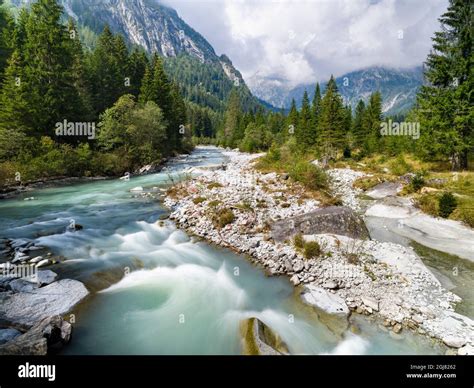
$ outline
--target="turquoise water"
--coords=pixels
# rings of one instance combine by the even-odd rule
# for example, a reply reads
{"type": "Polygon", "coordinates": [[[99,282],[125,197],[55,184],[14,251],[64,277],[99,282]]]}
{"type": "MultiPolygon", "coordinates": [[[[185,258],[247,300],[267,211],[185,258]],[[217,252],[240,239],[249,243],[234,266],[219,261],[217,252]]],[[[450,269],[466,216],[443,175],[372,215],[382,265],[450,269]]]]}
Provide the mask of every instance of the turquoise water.
{"type": "Polygon", "coordinates": [[[241,354],[239,326],[242,319],[256,316],[281,335],[292,353],[317,354],[430,354],[440,352],[429,341],[408,334],[394,339],[374,324],[358,319],[358,335],[348,332],[342,337],[336,335],[295,300],[292,287],[286,279],[266,277],[262,271],[249,264],[244,257],[190,238],[168,221],[159,222],[160,216],[167,213],[158,200],[147,198],[135,198],[129,190],[137,186],[158,191],[167,187],[171,180],[178,180],[189,167],[224,162],[221,151],[211,148],[199,148],[189,157],[178,160],[166,171],[125,181],[115,179],[40,190],[26,195],[35,197],[34,201],[24,201],[22,197],[0,202],[0,237],[32,239],[65,260],[49,268],[59,273],[61,278],[70,277],[83,281],[91,291],[91,297],[75,311],[74,337],[65,354],[241,354]],[[74,232],[66,230],[71,221],[83,226],[82,230],[74,232]]]}

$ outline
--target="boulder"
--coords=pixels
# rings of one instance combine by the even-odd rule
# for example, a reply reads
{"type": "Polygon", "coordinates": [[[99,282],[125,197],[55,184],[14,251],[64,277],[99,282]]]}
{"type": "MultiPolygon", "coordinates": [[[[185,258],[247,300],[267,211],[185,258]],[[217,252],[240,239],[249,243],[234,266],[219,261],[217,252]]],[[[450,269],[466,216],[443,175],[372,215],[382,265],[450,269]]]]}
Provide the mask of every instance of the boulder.
{"type": "Polygon", "coordinates": [[[402,190],[403,186],[400,182],[382,182],[371,189],[370,191],[366,192],[366,195],[374,199],[379,199],[384,198],[390,196],[395,196],[402,190]]]}
{"type": "Polygon", "coordinates": [[[442,339],[444,344],[450,347],[455,348],[459,348],[463,347],[466,343],[466,340],[460,337],[452,336],[453,335],[448,335],[442,339]]]}
{"type": "Polygon", "coordinates": [[[249,355],[275,355],[290,354],[287,346],[277,333],[276,333],[263,322],[256,318],[251,318],[243,321],[241,324],[241,331],[244,344],[243,349],[243,353],[249,355]]]}
{"type": "Polygon", "coordinates": [[[58,350],[70,341],[72,332],[72,326],[60,316],[56,316],[46,317],[24,334],[16,336],[15,338],[5,344],[0,346],[0,355],[45,355],[49,352],[58,350]]]}
{"type": "Polygon", "coordinates": [[[281,220],[274,223],[271,228],[272,232],[272,236],[275,241],[280,242],[291,239],[295,234],[300,233],[307,235],[332,233],[333,234],[342,235],[359,239],[369,239],[369,233],[364,222],[352,209],[342,206],[332,206],[297,216],[281,220]]]}
{"type": "Polygon", "coordinates": [[[78,303],[88,295],[89,293],[84,284],[76,280],[67,279],[63,279],[43,287],[38,288],[30,293],[16,293],[6,292],[0,293],[0,322],[20,327],[25,329],[29,329],[44,318],[55,315],[62,315],[68,312],[78,303]]]}
{"type": "Polygon", "coordinates": [[[12,340],[23,333],[15,329],[11,328],[6,328],[8,329],[0,329],[0,345],[2,345],[12,340]]]}
{"type": "Polygon", "coordinates": [[[8,284],[7,288],[16,293],[25,292],[29,293],[30,292],[34,291],[39,286],[35,283],[31,282],[24,279],[16,279],[14,280],[13,280],[8,284]]]}
{"type": "Polygon", "coordinates": [[[364,305],[375,311],[379,311],[379,303],[375,298],[368,296],[362,296],[361,299],[364,305]]]}
{"type": "Polygon", "coordinates": [[[42,270],[37,272],[36,277],[37,283],[40,287],[46,285],[48,285],[52,283],[57,280],[58,275],[54,272],[50,270],[42,270]]]}
{"type": "Polygon", "coordinates": [[[304,302],[321,310],[328,314],[332,314],[337,315],[343,317],[348,317],[349,313],[349,309],[345,302],[342,298],[335,294],[330,293],[323,288],[312,285],[306,285],[301,293],[301,297],[304,302]]]}
{"type": "Polygon", "coordinates": [[[474,347],[472,344],[468,344],[464,346],[460,348],[459,347],[457,354],[460,355],[469,355],[473,356],[474,354],[474,347]]]}

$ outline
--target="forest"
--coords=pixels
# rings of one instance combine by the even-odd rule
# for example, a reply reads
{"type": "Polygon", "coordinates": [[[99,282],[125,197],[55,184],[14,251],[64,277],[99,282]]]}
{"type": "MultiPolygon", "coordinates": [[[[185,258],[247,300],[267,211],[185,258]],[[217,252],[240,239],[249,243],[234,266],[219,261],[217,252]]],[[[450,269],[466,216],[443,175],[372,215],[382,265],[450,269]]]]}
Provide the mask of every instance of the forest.
{"type": "Polygon", "coordinates": [[[138,47],[128,47],[121,34],[113,34],[108,26],[97,38],[86,37],[88,42],[94,41],[93,47],[85,43],[73,21],[63,19],[63,10],[55,0],[40,0],[27,9],[22,9],[16,18],[0,7],[0,184],[5,184],[57,176],[116,176],[177,153],[189,152],[195,144],[214,144],[250,152],[269,151],[266,164],[279,164],[282,152],[304,160],[321,159],[325,164],[343,159],[358,161],[378,155],[396,159],[403,165],[405,155],[424,161],[437,162],[451,170],[468,170],[473,154],[473,91],[471,10],[468,3],[454,1],[440,20],[443,27],[433,38],[433,48],[426,61],[424,83],[413,109],[398,117],[383,116],[381,95],[376,90],[365,104],[361,99],[354,110],[343,101],[333,76],[324,88],[317,84],[312,102],[305,93],[299,110],[294,100],[288,112],[269,109],[259,103],[240,86],[219,75],[211,65],[185,55],[172,58],[149,55],[138,47]],[[73,130],[57,131],[58,123],[81,124],[94,129],[93,137],[73,130]]]}

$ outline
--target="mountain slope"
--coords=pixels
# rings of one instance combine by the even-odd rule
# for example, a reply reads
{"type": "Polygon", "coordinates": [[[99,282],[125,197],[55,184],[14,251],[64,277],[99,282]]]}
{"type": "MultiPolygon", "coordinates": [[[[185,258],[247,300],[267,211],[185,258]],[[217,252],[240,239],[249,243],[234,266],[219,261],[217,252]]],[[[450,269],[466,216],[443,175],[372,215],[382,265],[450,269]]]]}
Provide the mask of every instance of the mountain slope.
{"type": "MultiPolygon", "coordinates": [[[[206,39],[183,21],[179,16],[176,11],[153,0],[58,0],[64,8],[66,16],[74,19],[78,25],[80,31],[91,31],[96,34],[100,33],[105,25],[109,25],[112,31],[123,35],[128,45],[142,47],[148,53],[157,52],[166,58],[165,62],[168,75],[181,85],[182,89],[187,90],[186,97],[191,95],[190,90],[194,90],[194,95],[199,94],[193,101],[200,100],[204,106],[221,111],[232,88],[238,87],[245,109],[255,109],[260,106],[267,106],[254,97],[245,83],[241,74],[233,65],[229,58],[224,55],[218,56],[206,39]],[[187,71],[176,68],[186,62],[187,71]],[[194,73],[193,77],[183,76],[184,73],[194,73]],[[210,86],[206,88],[198,87],[204,85],[210,86]],[[209,79],[213,80],[211,87],[209,79]]],[[[31,4],[36,0],[8,0],[11,5],[19,7],[31,4]]]]}
{"type": "MultiPolygon", "coordinates": [[[[422,67],[405,70],[393,69],[381,67],[371,67],[371,68],[355,71],[337,78],[336,82],[345,103],[355,107],[360,98],[366,103],[372,92],[380,91],[383,99],[383,111],[386,115],[402,113],[408,110],[415,102],[416,94],[423,82],[422,67]]],[[[299,105],[305,90],[307,90],[311,99],[314,93],[315,84],[303,85],[293,88],[287,88],[285,80],[274,78],[270,79],[255,79],[249,80],[253,93],[259,98],[279,107],[289,108],[293,97],[299,105]]],[[[325,82],[321,82],[321,88],[325,88],[325,82]]]]}

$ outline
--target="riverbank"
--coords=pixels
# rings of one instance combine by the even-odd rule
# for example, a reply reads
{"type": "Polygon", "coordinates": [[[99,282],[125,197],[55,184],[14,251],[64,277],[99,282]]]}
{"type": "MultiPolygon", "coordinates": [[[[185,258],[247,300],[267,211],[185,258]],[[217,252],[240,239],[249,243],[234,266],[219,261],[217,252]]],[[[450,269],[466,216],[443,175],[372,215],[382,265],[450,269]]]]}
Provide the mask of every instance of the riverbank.
{"type": "MultiPolygon", "coordinates": [[[[230,151],[225,153],[228,159],[225,169],[196,171],[201,175],[176,185],[168,194],[164,204],[173,210],[170,217],[180,227],[211,242],[249,256],[252,262],[265,268],[268,274],[288,276],[294,285],[298,286],[306,300],[323,309],[347,316],[354,313],[377,316],[395,337],[402,331],[409,330],[434,338],[455,349],[461,354],[472,352],[474,341],[474,322],[468,318],[456,313],[454,309],[460,298],[443,287],[412,249],[393,243],[366,240],[332,233],[306,234],[305,241],[317,241],[323,252],[319,257],[308,259],[291,243],[291,235],[284,241],[274,241],[271,227],[281,221],[295,222],[301,216],[321,209],[321,203],[306,194],[303,187],[290,181],[285,174],[279,175],[275,173],[263,174],[253,169],[253,163],[259,156],[230,151]],[[221,223],[219,216],[228,218],[221,223]]],[[[352,189],[351,183],[363,174],[349,169],[335,169],[329,171],[335,191],[341,198],[346,207],[358,210],[357,192],[352,189]]]]}

